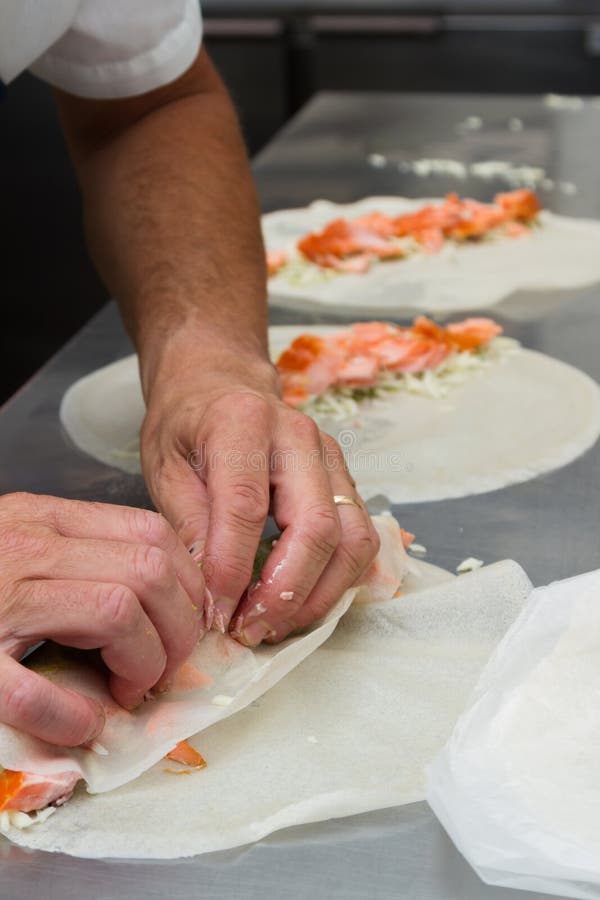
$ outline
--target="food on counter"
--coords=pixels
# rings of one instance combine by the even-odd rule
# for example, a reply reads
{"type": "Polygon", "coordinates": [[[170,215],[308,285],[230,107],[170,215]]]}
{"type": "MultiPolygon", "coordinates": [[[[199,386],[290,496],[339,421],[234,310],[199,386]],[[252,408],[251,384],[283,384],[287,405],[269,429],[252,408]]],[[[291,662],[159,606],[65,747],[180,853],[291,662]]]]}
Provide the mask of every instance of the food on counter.
{"type": "MultiPolygon", "coordinates": [[[[472,362],[476,354],[480,356],[503,331],[492,319],[472,318],[443,327],[421,315],[409,328],[382,322],[362,322],[330,335],[300,334],[279,357],[276,364],[283,384],[283,397],[288,404],[305,409],[310,400],[320,412],[335,411],[336,402],[342,412],[350,411],[345,400],[355,403],[366,397],[401,388],[414,389],[414,382],[425,375],[457,381],[456,375],[472,362]]],[[[431,393],[435,396],[440,394],[432,386],[431,393]]]]}
{"type": "Polygon", "coordinates": [[[271,251],[267,250],[266,253],[267,270],[269,276],[276,274],[282,267],[286,265],[288,261],[288,257],[285,251],[271,251]]]}
{"type": "MultiPolygon", "coordinates": [[[[492,235],[516,238],[525,234],[542,208],[535,193],[528,189],[518,189],[510,192],[497,194],[492,203],[484,203],[468,198],[462,199],[455,193],[449,194],[441,203],[425,205],[418,211],[395,216],[376,211],[348,220],[341,218],[331,221],[321,231],[308,233],[298,241],[296,246],[301,258],[322,268],[340,272],[365,273],[374,261],[398,259],[419,251],[432,254],[440,251],[446,241],[460,242],[480,240],[492,235]]],[[[284,250],[268,250],[267,255],[268,272],[270,276],[282,270],[291,261],[284,250]]]]}
{"type": "Polygon", "coordinates": [[[81,776],[76,772],[66,772],[53,775],[43,775],[26,772],[16,772],[5,769],[0,769],[0,814],[9,811],[31,812],[51,805],[59,806],[71,797],[74,789],[81,776]]]}
{"type": "MultiPolygon", "coordinates": [[[[12,825],[16,827],[26,827],[36,821],[34,817],[19,815],[59,807],[69,800],[82,776],[79,772],[71,771],[55,774],[39,774],[13,771],[0,767],[0,817],[6,813],[7,822],[0,825],[12,825]]],[[[180,742],[164,757],[196,770],[204,768],[208,765],[204,759],[186,739],[180,742]]]]}
{"type": "Polygon", "coordinates": [[[182,740],[176,744],[173,750],[166,754],[166,758],[195,769],[201,769],[207,767],[207,762],[197,750],[186,740],[182,740]]]}

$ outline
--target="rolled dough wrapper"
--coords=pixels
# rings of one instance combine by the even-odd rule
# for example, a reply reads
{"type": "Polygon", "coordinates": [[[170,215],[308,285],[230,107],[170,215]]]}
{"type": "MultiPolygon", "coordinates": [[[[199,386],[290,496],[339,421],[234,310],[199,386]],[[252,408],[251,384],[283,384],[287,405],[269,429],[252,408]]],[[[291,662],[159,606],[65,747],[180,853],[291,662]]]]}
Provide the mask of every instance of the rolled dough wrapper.
{"type": "MultiPolygon", "coordinates": [[[[300,635],[273,646],[264,645],[250,650],[228,636],[212,632],[206,635],[176,677],[170,692],[147,700],[140,709],[130,712],[119,706],[108,692],[104,668],[92,655],[46,643],[32,658],[31,667],[58,684],[99,700],[105,709],[107,722],[95,750],[60,748],[22,733],[7,725],[0,725],[0,763],[5,769],[51,776],[75,773],[85,780],[91,792],[109,791],[135,778],[165,756],[181,740],[198,733],[248,706],[285,676],[332,634],[340,618],[355,599],[391,601],[409,570],[409,562],[403,546],[400,526],[390,515],[373,516],[373,523],[384,539],[375,564],[360,585],[347,590],[325,618],[300,635]]],[[[452,576],[431,566],[431,574],[425,570],[423,584],[452,576]]]]}
{"type": "MultiPolygon", "coordinates": [[[[520,483],[570,463],[594,444],[600,433],[600,390],[595,381],[573,367],[538,352],[518,348],[506,356],[502,356],[450,388],[445,396],[435,397],[400,391],[360,402],[359,413],[344,421],[315,415],[318,425],[338,440],[363,498],[383,493],[394,503],[410,503],[445,499],[481,493],[520,483]]],[[[144,413],[136,356],[124,358],[79,380],[65,394],[59,415],[76,446],[103,462],[131,472],[140,472],[138,436],[144,413]]],[[[308,326],[275,326],[270,329],[271,356],[275,359],[301,333],[326,334],[340,329],[308,326]]]]}
{"type": "MultiPolygon", "coordinates": [[[[364,274],[325,274],[312,264],[296,267],[292,277],[288,266],[269,279],[269,298],[272,305],[308,312],[327,311],[346,318],[353,318],[364,313],[366,302],[372,318],[401,313],[446,313],[491,307],[518,291],[537,292],[541,303],[547,291],[586,287],[600,280],[600,258],[597,251],[600,240],[600,222],[566,217],[543,211],[539,217],[539,224],[522,237],[500,236],[459,245],[447,242],[437,254],[417,253],[406,258],[376,263],[364,274]]],[[[296,241],[308,232],[322,229],[329,222],[338,218],[354,218],[376,210],[393,216],[413,212],[428,204],[441,202],[440,198],[409,199],[400,197],[369,197],[346,206],[318,199],[308,207],[276,211],[263,216],[263,233],[268,250],[285,250],[293,260],[296,241]]]]}
{"type": "Polygon", "coordinates": [[[446,742],[488,657],[520,611],[532,585],[518,565],[506,561],[385,603],[351,607],[331,637],[273,688],[242,711],[206,729],[197,740],[209,767],[187,777],[174,777],[162,761],[139,778],[117,790],[93,796],[79,792],[48,821],[10,836],[21,845],[87,857],[176,858],[247,844],[288,826],[341,817],[418,800],[424,797],[424,768],[446,742]]]}

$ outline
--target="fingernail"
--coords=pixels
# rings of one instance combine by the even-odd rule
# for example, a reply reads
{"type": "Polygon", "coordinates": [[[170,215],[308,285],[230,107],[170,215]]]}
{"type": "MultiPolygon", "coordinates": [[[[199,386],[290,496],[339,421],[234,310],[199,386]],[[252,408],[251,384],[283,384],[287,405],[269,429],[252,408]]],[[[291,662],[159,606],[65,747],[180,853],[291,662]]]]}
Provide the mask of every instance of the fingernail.
{"type": "Polygon", "coordinates": [[[246,626],[240,622],[241,627],[239,631],[232,632],[233,636],[242,643],[249,647],[254,647],[260,644],[262,641],[271,636],[275,636],[276,632],[271,625],[263,620],[252,623],[246,626]]]}
{"type": "Polygon", "coordinates": [[[204,626],[206,631],[210,631],[213,625],[215,613],[215,602],[209,589],[205,587],[204,605],[203,603],[204,621],[204,626]]]}
{"type": "Polygon", "coordinates": [[[157,694],[163,694],[167,692],[171,689],[172,684],[172,680],[169,678],[161,681],[153,688],[153,692],[157,694]]]}
{"type": "Polygon", "coordinates": [[[108,749],[101,744],[98,740],[94,740],[89,744],[89,749],[96,753],[96,754],[101,756],[105,756],[109,755],[108,749]]]}
{"type": "MultiPolygon", "coordinates": [[[[145,698],[145,693],[141,695],[138,691],[134,693],[132,693],[131,698],[128,702],[123,702],[119,701],[121,706],[129,712],[133,712],[143,705],[145,698]]],[[[156,686],[152,689],[156,692],[156,686]]]]}
{"type": "Polygon", "coordinates": [[[90,705],[93,707],[96,715],[96,720],[92,728],[86,738],[82,743],[84,745],[88,745],[94,742],[102,732],[106,723],[106,714],[103,706],[97,701],[89,698],[90,705]]]}
{"type": "Polygon", "coordinates": [[[213,603],[213,625],[220,633],[224,634],[229,626],[233,613],[237,604],[232,598],[221,596],[213,603]]]}
{"type": "Polygon", "coordinates": [[[204,554],[204,542],[198,541],[191,545],[188,549],[188,551],[194,561],[201,562],[202,558],[204,554]]]}

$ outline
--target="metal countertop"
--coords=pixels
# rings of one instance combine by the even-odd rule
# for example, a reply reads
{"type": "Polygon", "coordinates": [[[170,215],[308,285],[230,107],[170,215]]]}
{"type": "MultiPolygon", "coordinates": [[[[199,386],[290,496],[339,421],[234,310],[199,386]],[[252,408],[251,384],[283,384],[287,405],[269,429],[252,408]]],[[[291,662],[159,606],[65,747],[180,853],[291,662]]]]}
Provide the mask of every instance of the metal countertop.
{"type": "MultiPolygon", "coordinates": [[[[446,176],[422,178],[399,171],[397,163],[417,158],[452,158],[467,162],[493,158],[540,166],[561,186],[540,192],[545,207],[567,214],[600,217],[600,178],[595,150],[600,133],[600,103],[588,102],[581,111],[548,109],[538,98],[470,96],[325,94],[317,97],[256,159],[255,170],[264,209],[302,205],[318,197],[347,202],[369,194],[439,195],[452,189],[487,200],[507,183],[471,178],[458,182],[446,176]],[[455,127],[469,116],[480,116],[482,129],[464,135],[455,127]],[[518,134],[508,130],[509,118],[519,117],[526,127],[518,134]]],[[[0,898],[92,900],[103,898],[239,898],[404,898],[411,900],[518,900],[543,896],[486,887],[464,862],[424,804],[413,805],[280,832],[250,847],[176,862],[89,861],[19,849],[0,838],[0,898]]],[[[596,446],[569,466],[526,483],[479,496],[406,506],[395,511],[428,548],[427,560],[452,569],[466,556],[477,556],[488,562],[510,557],[520,562],[536,585],[599,567],[600,447],[596,446]]],[[[110,305],[91,321],[0,413],[0,491],[29,490],[82,498],[143,505],[148,503],[142,480],[98,464],[70,446],[59,425],[57,411],[64,389],[80,376],[131,351],[114,307],[110,305]]],[[[577,293],[513,299],[496,318],[523,344],[574,364],[600,382],[600,287],[577,293]]],[[[272,322],[327,321],[275,310],[272,322]]]]}
{"type": "Polygon", "coordinates": [[[368,5],[362,0],[201,0],[201,7],[205,15],[217,17],[229,14],[251,16],[269,14],[273,15],[328,14],[332,13],[369,15],[386,14],[448,15],[514,15],[559,16],[594,15],[600,12],[599,0],[438,0],[434,3],[429,0],[377,0],[368,5]]]}

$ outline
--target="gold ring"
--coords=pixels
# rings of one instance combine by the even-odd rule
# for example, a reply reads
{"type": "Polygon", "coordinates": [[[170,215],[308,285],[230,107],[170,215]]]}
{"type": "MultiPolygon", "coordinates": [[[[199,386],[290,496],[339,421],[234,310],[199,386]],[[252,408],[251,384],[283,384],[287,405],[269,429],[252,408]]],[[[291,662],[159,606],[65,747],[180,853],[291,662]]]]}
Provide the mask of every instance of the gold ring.
{"type": "Polygon", "coordinates": [[[334,495],[333,500],[334,504],[339,505],[351,505],[356,507],[362,510],[362,507],[359,502],[352,497],[347,495],[334,495]]]}

